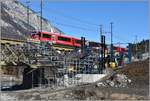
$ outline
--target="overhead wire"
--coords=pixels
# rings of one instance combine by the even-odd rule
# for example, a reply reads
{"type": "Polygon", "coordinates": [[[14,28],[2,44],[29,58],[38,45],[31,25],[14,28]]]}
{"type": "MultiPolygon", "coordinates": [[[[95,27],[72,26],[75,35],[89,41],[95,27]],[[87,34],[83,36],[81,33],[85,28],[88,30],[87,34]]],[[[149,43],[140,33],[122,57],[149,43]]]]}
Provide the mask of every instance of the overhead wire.
{"type": "Polygon", "coordinates": [[[65,24],[58,21],[50,20],[49,21],[58,25],[59,25],[72,28],[77,29],[79,29],[87,31],[91,31],[94,32],[92,31],[98,32],[98,28],[97,30],[95,29],[93,29],[82,27],[69,24],[65,24]]]}
{"type": "MultiPolygon", "coordinates": [[[[60,25],[64,27],[70,27],[71,28],[84,30],[89,31],[91,31],[94,32],[92,31],[99,32],[99,30],[96,30],[83,27],[73,25],[61,23],[61,22],[51,20],[49,21],[58,25],[60,25]]],[[[123,41],[121,40],[127,40],[115,34],[113,35],[115,39],[123,41]]],[[[111,32],[106,32],[109,33],[111,32]]]]}
{"type": "MultiPolygon", "coordinates": [[[[53,12],[58,12],[55,14],[58,14],[64,17],[64,18],[68,18],[77,22],[86,24],[91,26],[95,26],[99,27],[100,25],[92,23],[92,22],[85,21],[78,18],[72,16],[66,15],[62,12],[59,10],[60,11],[56,10],[55,10],[51,8],[50,10],[53,12]]],[[[124,38],[117,35],[112,35],[116,37],[113,38],[118,39],[122,41],[123,40],[128,40],[124,38]]],[[[69,27],[71,27],[70,25],[69,27]]],[[[76,28],[78,28],[77,26],[76,28]]],[[[83,27],[82,29],[84,29],[83,27]]],[[[91,29],[90,31],[92,31],[91,29]]],[[[96,31],[98,31],[97,29],[96,31]]],[[[61,25],[62,25],[62,24],[61,23],[61,25]]],[[[75,28],[75,27],[74,26],[74,28],[75,28]]],[[[94,31],[94,30],[93,29],[93,31],[94,31]]],[[[108,32],[107,31],[107,33],[108,33],[108,32]]]]}
{"type": "MultiPolygon", "coordinates": [[[[61,17],[64,17],[66,19],[67,18],[72,20],[83,24],[83,23],[87,25],[99,27],[99,25],[91,22],[85,21],[75,17],[69,15],[63,14],[65,13],[59,10],[56,10],[55,8],[55,10],[51,8],[52,9],[48,9],[52,12],[58,12],[54,14],[61,15],[61,17]]],[[[55,21],[53,20],[48,20],[51,22],[57,25],[64,26],[62,27],[67,27],[77,29],[88,31],[92,31],[90,32],[96,31],[94,32],[99,32],[98,28],[96,29],[87,28],[83,27],[70,24],[67,24],[59,22],[58,19],[55,19],[55,21]]],[[[113,38],[121,40],[123,39],[124,41],[124,38],[121,38],[115,35],[114,34],[115,37],[113,38]]]]}
{"type": "Polygon", "coordinates": [[[87,25],[94,26],[98,27],[99,25],[88,21],[82,20],[78,18],[68,15],[64,14],[63,12],[59,10],[60,11],[56,10],[55,10],[51,8],[52,9],[48,9],[51,10],[53,12],[58,12],[54,14],[60,15],[65,18],[67,18],[71,20],[73,20],[77,22],[86,24],[87,25]]]}
{"type": "MultiPolygon", "coordinates": [[[[113,39],[116,39],[121,41],[123,41],[119,43],[126,43],[125,40],[128,40],[124,38],[114,33],[113,35],[113,39]]],[[[104,32],[105,36],[107,33],[107,35],[111,35],[110,34],[109,30],[108,32],[104,32]]],[[[130,41],[128,41],[128,42],[129,42],[130,41]]],[[[113,42],[113,44],[114,44],[114,43],[113,42]]]]}

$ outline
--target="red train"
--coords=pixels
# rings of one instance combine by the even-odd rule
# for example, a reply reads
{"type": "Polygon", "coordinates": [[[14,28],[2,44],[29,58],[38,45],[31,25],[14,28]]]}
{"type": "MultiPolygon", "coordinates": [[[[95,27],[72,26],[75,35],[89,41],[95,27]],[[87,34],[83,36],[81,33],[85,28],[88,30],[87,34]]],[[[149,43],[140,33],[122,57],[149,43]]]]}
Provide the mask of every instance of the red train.
{"type": "MultiPolygon", "coordinates": [[[[36,39],[42,41],[49,41],[58,45],[68,46],[75,47],[81,47],[81,39],[68,36],[62,35],[61,35],[58,33],[53,33],[44,31],[42,32],[38,31],[40,32],[33,32],[32,37],[34,39],[36,39]]],[[[99,47],[101,46],[100,43],[96,42],[89,42],[89,46],[94,48],[95,47],[99,47]]],[[[127,52],[127,49],[125,48],[118,47],[114,46],[114,50],[117,52],[122,52],[120,51],[127,52]]],[[[107,47],[107,45],[105,46],[107,47]]],[[[107,48],[105,49],[107,50],[107,48]]]]}
{"type": "Polygon", "coordinates": [[[117,52],[128,52],[128,50],[129,49],[125,48],[114,46],[114,48],[113,49],[117,52]]]}
{"type": "Polygon", "coordinates": [[[42,32],[37,32],[33,34],[32,33],[32,38],[35,39],[37,39],[43,41],[49,41],[56,44],[60,45],[71,46],[76,47],[80,47],[81,45],[81,40],[77,38],[72,37],[63,35],[61,35],[57,33],[45,32],[46,31],[42,32]]]}

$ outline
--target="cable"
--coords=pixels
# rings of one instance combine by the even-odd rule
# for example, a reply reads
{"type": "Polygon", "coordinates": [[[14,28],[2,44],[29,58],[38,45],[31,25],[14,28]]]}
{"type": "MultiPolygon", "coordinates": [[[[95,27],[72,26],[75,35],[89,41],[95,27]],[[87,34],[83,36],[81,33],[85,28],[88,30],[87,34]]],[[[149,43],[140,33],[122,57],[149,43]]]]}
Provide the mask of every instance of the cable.
{"type": "Polygon", "coordinates": [[[116,45],[121,44],[128,44],[130,43],[126,43],[116,42],[118,43],[112,43],[114,44],[118,44],[116,45]]]}
{"type": "MultiPolygon", "coordinates": [[[[123,41],[124,40],[128,40],[126,39],[115,34],[113,34],[114,37],[112,38],[116,38],[115,39],[123,41]]],[[[103,32],[106,34],[110,34],[110,32],[103,32]]],[[[130,41],[128,41],[128,42],[129,42],[130,41]]]]}
{"type": "Polygon", "coordinates": [[[75,21],[89,25],[98,26],[96,27],[100,26],[98,24],[94,24],[94,23],[82,20],[78,18],[74,18],[76,17],[66,15],[60,11],[52,9],[49,9],[56,14],[63,16],[64,18],[68,18],[75,21]],[[55,13],[56,12],[58,13],[55,13]]]}
{"type": "Polygon", "coordinates": [[[86,26],[86,28],[88,28],[88,29],[90,28],[90,29],[98,29],[98,27],[90,26],[89,25],[85,25],[80,23],[72,22],[71,20],[68,21],[68,20],[64,19],[64,18],[60,18],[52,15],[51,17],[50,20],[53,20],[54,22],[56,21],[58,22],[62,22],[62,23],[66,22],[72,25],[77,25],[77,26],[86,26]],[[54,20],[56,20],[54,21],[54,20]],[[71,22],[70,21],[71,21],[71,22]]]}
{"type": "Polygon", "coordinates": [[[126,40],[126,39],[115,34],[114,33],[114,38],[115,38],[122,41],[126,40]]]}
{"type": "Polygon", "coordinates": [[[83,27],[76,26],[67,24],[61,23],[57,21],[50,20],[50,22],[54,23],[58,25],[64,26],[76,29],[87,30],[85,31],[89,30],[87,31],[93,31],[91,32],[95,31],[98,32],[98,30],[91,29],[83,27]]]}

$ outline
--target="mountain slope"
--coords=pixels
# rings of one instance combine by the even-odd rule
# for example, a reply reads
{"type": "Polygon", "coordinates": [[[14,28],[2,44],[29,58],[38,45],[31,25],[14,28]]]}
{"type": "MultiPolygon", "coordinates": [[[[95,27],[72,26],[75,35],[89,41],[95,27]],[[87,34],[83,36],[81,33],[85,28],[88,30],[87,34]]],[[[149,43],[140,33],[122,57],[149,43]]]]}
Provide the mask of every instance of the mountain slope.
{"type": "MultiPolygon", "coordinates": [[[[4,39],[22,40],[24,40],[26,39],[26,36],[30,36],[30,32],[37,30],[40,30],[40,16],[37,15],[34,11],[30,9],[29,12],[29,25],[27,22],[27,8],[23,4],[16,0],[8,0],[4,1],[1,1],[1,18],[0,22],[2,26],[1,27],[1,38],[4,39]]],[[[43,30],[46,31],[57,33],[63,32],[54,26],[47,20],[43,18],[42,20],[43,30]]]]}

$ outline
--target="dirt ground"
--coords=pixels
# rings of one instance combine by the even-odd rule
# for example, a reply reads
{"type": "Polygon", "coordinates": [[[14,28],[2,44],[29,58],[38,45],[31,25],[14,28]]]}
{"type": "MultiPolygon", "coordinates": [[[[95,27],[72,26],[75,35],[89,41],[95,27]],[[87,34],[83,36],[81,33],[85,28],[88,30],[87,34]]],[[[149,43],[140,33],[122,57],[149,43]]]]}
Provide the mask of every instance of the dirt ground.
{"type": "Polygon", "coordinates": [[[100,87],[91,85],[87,85],[75,87],[73,87],[65,89],[54,89],[56,90],[49,88],[37,88],[26,90],[16,91],[6,92],[6,91],[1,93],[1,101],[6,101],[11,99],[11,101],[16,100],[148,100],[149,98],[149,60],[145,60],[145,61],[134,62],[130,64],[125,66],[121,69],[117,70],[118,73],[124,74],[133,81],[131,83],[128,87],[121,88],[113,87],[100,87]]]}
{"type": "Polygon", "coordinates": [[[136,86],[142,88],[149,85],[149,60],[147,59],[148,60],[141,61],[130,63],[130,64],[123,67],[123,69],[121,69],[117,72],[119,73],[122,73],[128,76],[132,81],[133,86],[135,87],[136,86]]]}
{"type": "Polygon", "coordinates": [[[5,99],[8,98],[12,100],[12,99],[19,100],[38,100],[147,100],[148,98],[148,89],[144,88],[122,88],[104,87],[86,86],[84,87],[79,87],[62,90],[59,90],[55,91],[51,89],[39,89],[19,91],[8,92],[2,93],[2,99],[4,99],[6,100],[1,100],[3,101],[7,100],[5,99]],[[6,95],[7,97],[5,97],[6,95]]]}

